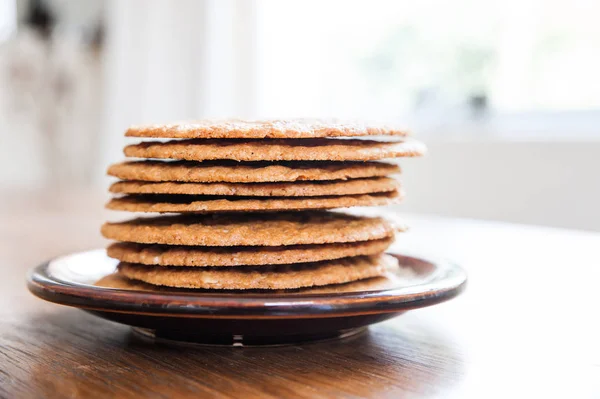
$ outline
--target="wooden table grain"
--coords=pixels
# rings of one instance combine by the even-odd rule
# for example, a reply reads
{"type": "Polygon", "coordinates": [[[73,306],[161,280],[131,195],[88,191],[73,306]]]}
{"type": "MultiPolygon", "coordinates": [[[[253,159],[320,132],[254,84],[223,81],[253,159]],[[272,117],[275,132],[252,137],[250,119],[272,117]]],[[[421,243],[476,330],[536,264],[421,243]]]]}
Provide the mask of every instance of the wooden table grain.
{"type": "Polygon", "coordinates": [[[430,397],[476,398],[503,397],[600,397],[600,288],[600,234],[497,223],[396,214],[413,226],[410,232],[400,236],[395,249],[411,253],[422,253],[449,257],[467,268],[470,280],[465,294],[451,302],[412,312],[370,328],[367,334],[346,340],[272,348],[192,347],[156,345],[138,340],[127,327],[102,320],[78,310],[43,302],[27,292],[24,281],[27,269],[53,256],[106,245],[97,230],[102,220],[115,217],[102,210],[103,196],[84,193],[5,194],[0,203],[0,290],[0,397],[12,398],[193,397],[258,398],[397,398],[430,397]]]}

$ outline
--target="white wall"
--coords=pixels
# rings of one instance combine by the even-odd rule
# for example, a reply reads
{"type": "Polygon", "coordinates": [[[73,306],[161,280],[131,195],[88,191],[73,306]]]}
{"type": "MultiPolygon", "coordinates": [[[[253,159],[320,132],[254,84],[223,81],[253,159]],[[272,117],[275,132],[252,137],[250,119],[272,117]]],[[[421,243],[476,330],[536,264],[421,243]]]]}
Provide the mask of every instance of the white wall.
{"type": "Polygon", "coordinates": [[[426,158],[402,161],[407,198],[402,207],[404,211],[496,220],[600,231],[600,142],[494,142],[428,142],[430,153],[426,158]]]}

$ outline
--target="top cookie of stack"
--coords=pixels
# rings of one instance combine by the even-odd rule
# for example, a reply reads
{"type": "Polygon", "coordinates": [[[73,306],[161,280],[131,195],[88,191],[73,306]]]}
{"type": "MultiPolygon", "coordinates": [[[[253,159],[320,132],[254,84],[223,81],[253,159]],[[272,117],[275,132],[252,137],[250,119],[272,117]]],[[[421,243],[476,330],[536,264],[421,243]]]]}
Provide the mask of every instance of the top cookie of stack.
{"type": "Polygon", "coordinates": [[[111,165],[108,174],[123,179],[110,187],[111,192],[121,195],[106,204],[109,209],[138,212],[178,213],[193,214],[183,218],[163,217],[105,224],[102,231],[106,237],[126,242],[109,246],[109,255],[127,263],[120,264],[120,272],[128,277],[160,285],[196,288],[290,288],[346,282],[382,274],[389,260],[380,255],[391,242],[394,230],[381,218],[363,218],[313,210],[360,206],[388,205],[403,198],[399,183],[389,175],[400,172],[397,165],[378,161],[382,159],[424,155],[425,147],[420,142],[406,137],[406,132],[385,127],[360,124],[317,121],[288,120],[284,121],[205,121],[194,123],[131,127],[125,136],[175,140],[154,140],[126,146],[125,156],[148,159],[111,165]],[[314,236],[302,240],[303,230],[312,228],[314,236]],[[266,211],[309,211],[310,212],[270,214],[266,211]],[[253,223],[249,230],[237,230],[244,222],[253,223]],[[391,136],[383,142],[365,136],[391,136]],[[353,224],[357,225],[351,234],[343,228],[353,224]],[[158,226],[167,227],[154,234],[147,234],[158,226]],[[217,233],[222,236],[209,239],[204,235],[217,233]],[[205,228],[216,225],[221,227],[213,231],[205,228]],[[252,215],[243,215],[238,212],[259,212],[252,215]],[[334,237],[326,240],[319,239],[319,235],[334,237]],[[255,233],[257,237],[244,237],[248,233],[255,233]],[[192,215],[210,213],[214,216],[192,215]]]}

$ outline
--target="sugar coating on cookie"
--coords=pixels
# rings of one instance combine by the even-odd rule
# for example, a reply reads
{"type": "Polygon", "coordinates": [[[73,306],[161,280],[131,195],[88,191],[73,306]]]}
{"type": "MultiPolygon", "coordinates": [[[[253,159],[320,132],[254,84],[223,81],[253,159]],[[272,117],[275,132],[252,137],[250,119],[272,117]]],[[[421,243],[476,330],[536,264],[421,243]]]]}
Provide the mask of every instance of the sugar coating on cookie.
{"type": "Polygon", "coordinates": [[[303,138],[375,136],[404,136],[409,135],[407,131],[384,125],[355,122],[345,122],[334,120],[302,119],[272,120],[260,120],[256,121],[229,119],[227,120],[202,120],[191,122],[131,126],[126,132],[125,136],[136,137],[179,138],[252,138],[258,139],[263,138],[303,138]]]}

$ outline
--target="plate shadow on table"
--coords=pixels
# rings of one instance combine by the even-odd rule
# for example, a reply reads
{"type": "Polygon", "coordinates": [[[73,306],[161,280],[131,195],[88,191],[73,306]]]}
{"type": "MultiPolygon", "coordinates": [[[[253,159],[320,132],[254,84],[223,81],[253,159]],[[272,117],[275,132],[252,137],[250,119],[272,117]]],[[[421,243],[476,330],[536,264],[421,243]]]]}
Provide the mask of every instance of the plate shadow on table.
{"type": "MultiPolygon", "coordinates": [[[[0,393],[15,397],[36,396],[59,397],[138,396],[152,393],[156,398],[192,394],[204,397],[214,397],[223,394],[235,397],[326,397],[342,392],[354,396],[386,396],[395,397],[399,394],[438,394],[451,387],[463,372],[462,352],[441,333],[412,322],[406,327],[401,318],[374,326],[364,334],[346,339],[292,346],[243,348],[156,344],[142,340],[133,334],[129,327],[101,320],[74,309],[61,309],[34,318],[21,320],[13,338],[19,340],[19,331],[28,330],[24,335],[37,340],[28,344],[30,351],[11,354],[20,361],[10,363],[6,372],[15,377],[0,389],[0,393]]],[[[10,345],[5,349],[10,357],[10,345]]]]}

